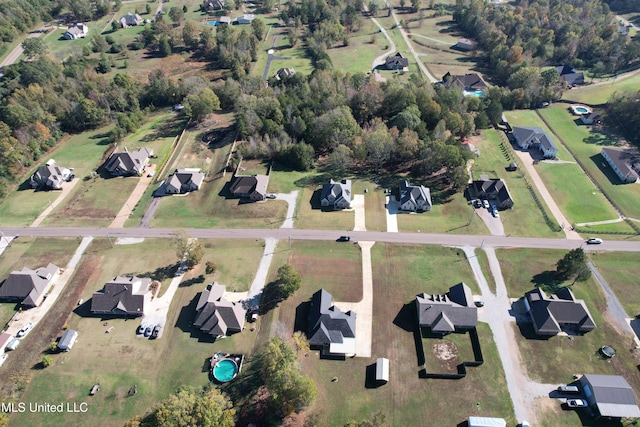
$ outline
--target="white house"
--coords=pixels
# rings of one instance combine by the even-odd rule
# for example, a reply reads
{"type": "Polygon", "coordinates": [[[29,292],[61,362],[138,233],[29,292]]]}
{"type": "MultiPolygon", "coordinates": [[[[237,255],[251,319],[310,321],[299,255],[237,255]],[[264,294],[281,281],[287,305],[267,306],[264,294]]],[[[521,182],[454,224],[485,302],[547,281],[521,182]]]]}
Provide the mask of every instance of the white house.
{"type": "Polygon", "coordinates": [[[545,131],[538,127],[513,127],[513,135],[518,145],[525,150],[531,147],[538,148],[542,153],[545,158],[553,158],[557,155],[558,149],[557,147],[551,138],[545,131]]]}
{"type": "Polygon", "coordinates": [[[85,38],[88,34],[89,30],[87,25],[82,23],[78,23],[69,25],[67,30],[62,37],[67,40],[74,40],[80,38],[85,38]]]}
{"type": "Polygon", "coordinates": [[[235,22],[238,24],[251,24],[254,19],[255,19],[255,15],[253,14],[245,14],[236,18],[235,22]]]}
{"type": "Polygon", "coordinates": [[[407,181],[403,181],[400,185],[400,210],[412,212],[425,211],[429,211],[432,205],[430,194],[430,189],[421,185],[420,186],[412,185],[407,181]]]}
{"type": "Polygon", "coordinates": [[[640,152],[633,149],[615,148],[603,148],[601,154],[611,168],[621,180],[624,183],[631,183],[636,182],[639,176],[638,172],[640,169],[640,152]]]}
{"type": "Polygon", "coordinates": [[[331,179],[329,183],[324,183],[321,192],[321,207],[333,207],[334,210],[346,209],[350,208],[352,197],[351,189],[352,187],[352,180],[343,180],[339,182],[334,181],[331,179]]]}

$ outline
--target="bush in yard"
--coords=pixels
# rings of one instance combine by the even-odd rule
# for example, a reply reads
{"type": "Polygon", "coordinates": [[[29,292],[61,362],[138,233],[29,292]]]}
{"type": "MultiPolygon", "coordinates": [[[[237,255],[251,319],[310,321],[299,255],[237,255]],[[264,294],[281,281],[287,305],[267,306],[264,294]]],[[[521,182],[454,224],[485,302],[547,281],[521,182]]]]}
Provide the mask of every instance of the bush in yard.
{"type": "Polygon", "coordinates": [[[49,366],[53,363],[53,360],[51,356],[47,355],[44,355],[42,359],[42,366],[45,368],[49,366]]]}
{"type": "Polygon", "coordinates": [[[207,261],[205,270],[206,274],[214,274],[217,268],[217,265],[212,261],[207,261]]]}

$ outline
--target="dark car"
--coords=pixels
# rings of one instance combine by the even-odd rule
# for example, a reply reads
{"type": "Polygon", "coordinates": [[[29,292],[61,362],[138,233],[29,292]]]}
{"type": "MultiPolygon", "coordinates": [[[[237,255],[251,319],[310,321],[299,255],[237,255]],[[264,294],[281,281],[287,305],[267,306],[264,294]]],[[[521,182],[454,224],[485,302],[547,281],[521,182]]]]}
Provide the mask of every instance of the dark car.
{"type": "Polygon", "coordinates": [[[339,242],[349,242],[350,240],[350,236],[341,236],[336,240],[339,242]]]}
{"type": "Polygon", "coordinates": [[[144,336],[146,337],[150,337],[150,336],[152,332],[152,327],[150,326],[146,328],[144,332],[144,336]]]}
{"type": "Polygon", "coordinates": [[[474,303],[476,307],[482,307],[484,306],[484,302],[479,300],[480,301],[475,301],[474,303]]]}
{"type": "Polygon", "coordinates": [[[153,338],[157,338],[159,334],[161,327],[161,325],[156,325],[153,329],[151,336],[153,338]]]}

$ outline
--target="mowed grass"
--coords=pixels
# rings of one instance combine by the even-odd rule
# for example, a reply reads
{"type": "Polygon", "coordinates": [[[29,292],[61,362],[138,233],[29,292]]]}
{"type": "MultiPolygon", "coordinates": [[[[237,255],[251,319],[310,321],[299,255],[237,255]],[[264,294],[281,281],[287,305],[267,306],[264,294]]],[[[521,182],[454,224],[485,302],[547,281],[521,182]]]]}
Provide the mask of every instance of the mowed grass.
{"type": "MultiPolygon", "coordinates": [[[[520,363],[531,378],[542,383],[567,383],[572,381],[574,373],[591,373],[623,375],[635,389],[640,385],[640,374],[636,368],[640,359],[636,353],[623,350],[630,348],[631,337],[627,335],[623,336],[613,327],[602,313],[606,313],[606,299],[598,283],[592,278],[585,282],[576,283],[572,288],[576,298],[584,300],[598,328],[586,334],[569,339],[565,337],[553,337],[549,339],[532,339],[533,329],[530,323],[523,324],[521,330],[514,325],[516,337],[522,357],[520,363]],[[598,356],[598,349],[606,343],[619,350],[616,358],[606,361],[598,356]]],[[[512,249],[500,249],[497,253],[510,297],[515,298],[522,297],[523,293],[534,288],[533,277],[537,283],[545,281],[555,269],[555,264],[567,252],[557,250],[512,249]]],[[[577,420],[576,414],[568,410],[566,417],[577,420]]],[[[571,285],[570,281],[564,285],[571,285]]]]}
{"type": "Polygon", "coordinates": [[[588,178],[578,164],[553,164],[544,162],[536,165],[539,174],[558,205],[567,218],[572,224],[586,222],[607,220],[614,219],[618,217],[612,207],[601,193],[588,178]]]}
{"type": "Polygon", "coordinates": [[[534,110],[515,110],[511,111],[505,111],[504,115],[512,127],[538,127],[544,130],[552,139],[558,148],[558,152],[556,156],[559,160],[571,161],[573,160],[569,152],[563,147],[549,128],[536,113],[534,110]]]}
{"type": "MultiPolygon", "coordinates": [[[[487,175],[491,178],[500,178],[505,181],[514,200],[514,208],[500,212],[500,218],[504,226],[505,234],[516,236],[545,237],[560,237],[560,233],[554,233],[545,222],[541,210],[535,202],[525,180],[528,176],[525,168],[521,168],[515,172],[507,172],[505,168],[509,161],[502,153],[500,147],[501,142],[508,146],[506,139],[497,130],[485,130],[483,138],[473,142],[475,146],[480,152],[480,156],[474,159],[472,170],[474,179],[478,179],[482,175],[487,175]]],[[[548,213],[549,211],[545,204],[548,213]]]]}
{"type": "MultiPolygon", "coordinates": [[[[74,313],[70,315],[68,326],[79,331],[79,338],[71,352],[53,355],[54,365],[36,373],[23,398],[31,402],[89,402],[89,412],[82,414],[67,413],[59,414],[47,414],[47,423],[59,425],[121,425],[127,420],[137,415],[142,415],[180,386],[191,386],[199,388],[209,383],[208,360],[214,352],[251,353],[258,332],[247,329],[222,340],[214,341],[191,328],[198,296],[206,283],[179,287],[173,299],[162,338],[153,341],[137,337],[135,332],[140,320],[106,319],[80,316],[74,313]],[[89,400],[86,394],[95,383],[100,383],[101,391],[89,400]],[[135,384],[138,392],[133,396],[127,397],[128,391],[135,384]],[[104,333],[109,327],[114,327],[109,334],[104,333]]],[[[111,249],[107,242],[107,249],[99,249],[91,255],[106,260],[114,258],[123,263],[131,262],[130,249],[111,249]]],[[[44,415],[25,413],[14,416],[11,421],[24,426],[42,425],[44,415]]],[[[140,262],[141,266],[149,267],[163,264],[150,258],[140,262]]],[[[161,248],[156,252],[149,251],[149,257],[158,253],[170,256],[170,248],[161,248]]],[[[198,273],[191,271],[183,279],[188,283],[198,273]]],[[[234,261],[227,268],[245,268],[234,261]]],[[[247,268],[252,269],[256,265],[250,262],[247,268]]],[[[258,330],[261,324],[260,318],[255,326],[258,330]]],[[[218,260],[219,266],[225,264],[224,260],[218,260]]],[[[80,268],[86,268],[90,265],[81,264],[80,268]]],[[[84,293],[89,294],[92,290],[86,289],[84,293]]]]}
{"type": "Polygon", "coordinates": [[[640,277],[640,254],[629,252],[593,252],[589,254],[590,258],[609,285],[617,296],[620,302],[629,316],[634,316],[640,312],[640,292],[638,292],[638,277],[640,277]]]}
{"type": "Polygon", "coordinates": [[[371,71],[374,60],[385,53],[390,48],[385,48],[388,42],[377,26],[368,18],[362,17],[360,21],[360,28],[355,32],[349,33],[349,43],[346,47],[340,41],[327,51],[332,61],[334,68],[351,73],[365,73],[371,71]]]}
{"type": "Polygon", "coordinates": [[[564,106],[555,105],[545,109],[538,110],[539,113],[562,138],[562,142],[570,149],[574,156],[581,161],[582,165],[602,188],[605,193],[614,201],[624,215],[634,218],[640,218],[640,186],[632,184],[622,184],[618,177],[611,169],[601,155],[602,148],[618,146],[619,139],[614,136],[594,130],[587,126],[576,124],[575,117],[564,106]]]}
{"type": "MultiPolygon", "coordinates": [[[[484,414],[503,417],[513,423],[513,412],[495,347],[491,340],[491,333],[485,324],[478,326],[486,362],[482,367],[470,369],[467,378],[457,381],[419,379],[413,331],[415,295],[420,292],[442,293],[458,281],[464,281],[477,291],[470,269],[461,251],[449,248],[376,244],[372,249],[374,288],[372,359],[358,358],[336,361],[319,359],[317,351],[300,360],[302,370],[316,381],[319,395],[311,412],[317,414],[330,425],[342,425],[352,419],[367,419],[376,412],[385,413],[388,425],[422,425],[427,418],[442,420],[443,424],[454,425],[477,413],[476,402],[480,403],[484,414]],[[390,358],[390,382],[384,386],[376,388],[366,388],[366,371],[378,357],[390,358]],[[446,404],[452,394],[458,397],[456,405],[446,404]],[[331,382],[334,377],[338,378],[338,382],[331,382]]],[[[280,309],[280,314],[295,308],[284,303],[280,309]]]]}
{"type": "Polygon", "coordinates": [[[251,67],[251,74],[258,76],[263,76],[268,58],[268,51],[273,48],[275,57],[287,59],[276,59],[272,60],[267,74],[267,78],[273,77],[279,68],[293,68],[295,72],[304,75],[310,74],[313,70],[312,64],[306,53],[301,37],[293,48],[288,40],[286,28],[282,27],[278,19],[261,16],[267,25],[268,34],[265,34],[265,39],[260,43],[258,51],[258,59],[251,67]]]}
{"type": "Polygon", "coordinates": [[[593,105],[606,103],[614,92],[636,91],[640,84],[640,73],[636,73],[626,78],[609,78],[600,84],[596,85],[588,85],[576,88],[569,91],[565,91],[563,95],[563,99],[587,103],[593,105]]]}

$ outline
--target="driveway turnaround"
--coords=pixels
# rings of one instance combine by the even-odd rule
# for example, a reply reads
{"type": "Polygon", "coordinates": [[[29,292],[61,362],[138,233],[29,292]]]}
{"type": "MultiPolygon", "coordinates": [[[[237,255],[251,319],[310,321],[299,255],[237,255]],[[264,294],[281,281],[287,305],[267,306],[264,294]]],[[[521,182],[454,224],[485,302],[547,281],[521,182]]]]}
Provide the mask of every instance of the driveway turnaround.
{"type": "Polygon", "coordinates": [[[361,301],[356,303],[352,302],[334,302],[334,305],[345,312],[351,310],[356,313],[356,356],[369,358],[371,355],[372,331],[373,293],[371,255],[371,247],[376,243],[369,241],[361,241],[358,243],[361,248],[362,258],[362,276],[363,296],[361,301]]]}
{"type": "Polygon", "coordinates": [[[493,217],[489,210],[485,208],[474,208],[476,213],[480,217],[487,228],[492,235],[499,236],[504,236],[504,226],[499,217],[493,217]]]}
{"type": "Polygon", "coordinates": [[[59,205],[62,201],[71,191],[79,181],[79,179],[75,178],[70,182],[65,183],[62,188],[55,200],[38,216],[30,226],[33,227],[38,227],[44,220],[52,211],[55,207],[59,205]]]}
{"type": "Polygon", "coordinates": [[[14,335],[25,325],[30,322],[35,326],[46,314],[54,304],[71,277],[82,255],[87,247],[93,239],[92,237],[84,237],[76,250],[73,256],[65,268],[63,269],[61,274],[56,274],[52,281],[54,285],[52,289],[48,292],[47,296],[40,305],[31,309],[16,313],[8,324],[7,330],[4,332],[14,335]]]}

